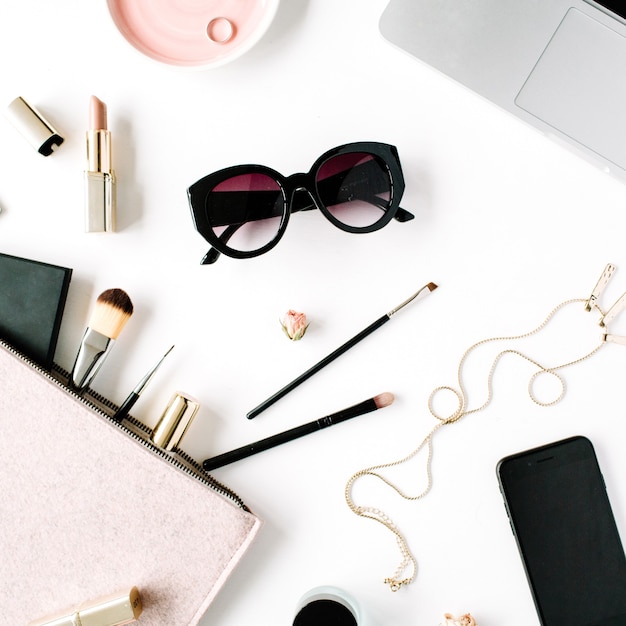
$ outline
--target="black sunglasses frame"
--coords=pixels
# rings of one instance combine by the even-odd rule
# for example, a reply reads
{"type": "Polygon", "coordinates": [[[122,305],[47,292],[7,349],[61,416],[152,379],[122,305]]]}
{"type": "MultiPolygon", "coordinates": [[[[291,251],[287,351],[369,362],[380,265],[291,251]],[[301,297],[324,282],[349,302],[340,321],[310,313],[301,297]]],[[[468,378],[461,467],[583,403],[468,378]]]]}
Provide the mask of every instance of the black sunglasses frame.
{"type": "Polygon", "coordinates": [[[285,233],[291,213],[318,208],[329,221],[341,230],[352,233],[370,233],[381,229],[393,219],[402,222],[412,220],[415,216],[399,206],[405,187],[404,179],[396,146],[377,142],[356,142],[339,146],[326,152],[318,158],[307,173],[298,173],[287,177],[272,169],[261,165],[243,165],[226,168],[201,178],[186,190],[195,228],[212,247],[202,260],[201,264],[213,264],[221,253],[233,258],[244,259],[262,255],[275,247],[285,233]],[[266,244],[255,250],[241,251],[228,247],[227,242],[235,230],[226,231],[219,236],[214,232],[206,212],[206,201],[209,193],[219,184],[230,178],[244,174],[265,174],[277,182],[283,199],[280,225],[274,238],[266,244]],[[326,207],[320,197],[316,175],[318,171],[326,161],[337,156],[360,152],[375,156],[380,164],[384,166],[389,179],[391,197],[388,203],[380,207],[384,212],[379,220],[370,225],[361,227],[348,225],[338,220],[326,207]],[[306,191],[301,197],[297,197],[296,191],[306,191]]]}

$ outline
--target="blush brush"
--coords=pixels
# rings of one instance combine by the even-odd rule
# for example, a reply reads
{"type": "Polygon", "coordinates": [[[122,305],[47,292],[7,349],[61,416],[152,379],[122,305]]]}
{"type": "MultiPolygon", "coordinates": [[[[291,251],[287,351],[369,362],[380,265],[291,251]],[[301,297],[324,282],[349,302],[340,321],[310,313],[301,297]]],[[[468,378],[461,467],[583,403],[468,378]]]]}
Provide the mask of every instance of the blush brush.
{"type": "Polygon", "coordinates": [[[203,464],[203,470],[209,471],[223,466],[304,436],[355,417],[389,406],[394,400],[393,393],[385,392],[337,412],[247,445],[205,460],[203,464]]]}
{"type": "Polygon", "coordinates": [[[116,340],[133,312],[133,305],[127,293],[121,289],[114,288],[105,291],[99,295],[87,328],[83,336],[77,356],[69,378],[69,386],[76,391],[82,392],[87,388],[101,367],[104,361],[110,352],[116,340]]]}

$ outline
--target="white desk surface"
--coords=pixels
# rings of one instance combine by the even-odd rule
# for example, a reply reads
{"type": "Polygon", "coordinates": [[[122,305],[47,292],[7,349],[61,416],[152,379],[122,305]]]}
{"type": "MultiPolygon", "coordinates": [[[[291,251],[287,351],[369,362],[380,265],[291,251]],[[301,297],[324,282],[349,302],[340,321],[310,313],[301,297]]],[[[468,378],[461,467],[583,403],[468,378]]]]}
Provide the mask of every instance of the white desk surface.
{"type": "MultiPolygon", "coordinates": [[[[405,502],[371,482],[358,485],[358,501],[385,509],[405,535],[420,567],[414,584],[393,594],[382,582],[399,563],[395,541],[387,529],[351,514],[344,501],[344,484],[353,471],[408,455],[436,423],[426,407],[431,389],[456,383],[457,363],[468,346],[481,339],[530,331],[562,300],[588,297],[607,261],[619,267],[601,302],[605,309],[626,290],[626,186],[386,43],[376,27],[386,1],[285,0],[264,40],[234,63],[209,71],[181,71],[157,64],[131,49],[112,24],[105,2],[3,0],[0,6],[1,97],[4,103],[21,94],[52,120],[67,140],[52,157],[41,157],[0,118],[0,251],[74,268],[74,272],[55,360],[69,369],[98,293],[119,286],[130,294],[136,309],[93,387],[119,403],[170,344],[177,346],[135,407],[134,414],[152,426],[173,391],[182,390],[198,398],[202,405],[182,447],[198,460],[322,416],[387,390],[396,394],[393,406],[215,471],[215,476],[239,493],[264,522],[262,533],[203,619],[205,626],[288,625],[298,598],[314,585],[336,585],[355,596],[376,626],[437,626],[445,612],[472,612],[480,626],[527,626],[538,623],[495,478],[496,462],[508,454],[575,434],[589,435],[596,447],[620,529],[626,534],[626,508],[624,439],[626,347],[611,344],[587,361],[562,371],[568,388],[562,402],[546,409],[531,402],[525,389],[534,368],[511,354],[502,360],[495,374],[493,400],[487,409],[439,431],[434,437],[433,489],[421,502],[405,502]],[[407,183],[402,203],[416,218],[361,237],[335,230],[318,212],[296,215],[276,250],[255,260],[239,261],[223,257],[212,267],[198,264],[208,246],[192,226],[185,189],[203,175],[229,165],[261,162],[287,174],[306,170],[319,154],[339,144],[366,139],[397,145],[407,183]],[[88,102],[93,93],[108,105],[118,189],[118,234],[83,233],[83,176],[88,102]],[[440,286],[253,421],[245,412],[429,281],[440,286]],[[302,342],[288,342],[277,320],[290,307],[306,312],[312,325],[302,342]]],[[[565,311],[533,342],[502,342],[476,354],[467,371],[470,409],[485,401],[487,370],[499,349],[517,347],[550,367],[583,354],[601,336],[596,317],[579,309],[565,311]]],[[[424,488],[423,458],[417,458],[392,476],[412,494],[424,488]]],[[[626,312],[612,324],[611,333],[626,335],[626,312]]]]}

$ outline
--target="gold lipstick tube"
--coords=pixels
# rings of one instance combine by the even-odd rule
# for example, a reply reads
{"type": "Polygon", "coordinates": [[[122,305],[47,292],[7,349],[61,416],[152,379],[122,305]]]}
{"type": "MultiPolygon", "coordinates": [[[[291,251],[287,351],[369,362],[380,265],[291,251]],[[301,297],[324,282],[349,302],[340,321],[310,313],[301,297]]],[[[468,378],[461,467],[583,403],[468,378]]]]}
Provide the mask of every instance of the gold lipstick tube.
{"type": "Polygon", "coordinates": [[[137,588],[133,587],[130,591],[120,594],[115,594],[101,598],[95,601],[86,603],[69,612],[59,614],[30,622],[27,626],[119,626],[136,621],[142,611],[141,597],[137,588]]]}
{"type": "Polygon", "coordinates": [[[201,405],[190,396],[181,392],[176,392],[172,397],[165,410],[158,421],[153,431],[151,438],[156,445],[168,451],[175,450],[182,440],[201,405]]]}
{"type": "Polygon", "coordinates": [[[113,232],[116,228],[116,180],[111,157],[111,133],[107,128],[107,119],[106,105],[93,96],[90,105],[90,127],[86,134],[87,160],[87,169],[85,173],[85,232],[113,232]]]}

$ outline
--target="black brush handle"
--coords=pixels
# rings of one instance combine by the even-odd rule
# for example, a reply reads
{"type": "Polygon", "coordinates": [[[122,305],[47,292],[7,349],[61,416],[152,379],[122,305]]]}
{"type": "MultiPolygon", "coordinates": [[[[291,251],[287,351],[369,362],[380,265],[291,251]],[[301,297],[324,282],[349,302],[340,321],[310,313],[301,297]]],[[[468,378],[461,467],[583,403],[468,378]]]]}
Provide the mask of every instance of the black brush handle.
{"type": "Polygon", "coordinates": [[[113,419],[120,422],[126,417],[127,417],[130,411],[137,401],[140,396],[138,393],[132,392],[128,396],[115,414],[114,413],[113,419]]]}
{"type": "Polygon", "coordinates": [[[252,419],[288,393],[348,350],[380,327],[390,319],[389,315],[385,314],[342,345],[282,388],[246,414],[248,419],[252,419]]]}
{"type": "Polygon", "coordinates": [[[377,401],[372,398],[332,414],[304,424],[255,442],[205,460],[202,467],[206,471],[211,471],[215,469],[272,448],[333,425],[378,409],[377,401]]]}

